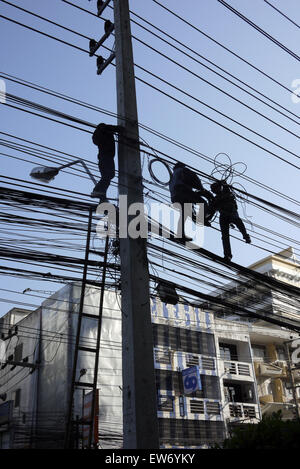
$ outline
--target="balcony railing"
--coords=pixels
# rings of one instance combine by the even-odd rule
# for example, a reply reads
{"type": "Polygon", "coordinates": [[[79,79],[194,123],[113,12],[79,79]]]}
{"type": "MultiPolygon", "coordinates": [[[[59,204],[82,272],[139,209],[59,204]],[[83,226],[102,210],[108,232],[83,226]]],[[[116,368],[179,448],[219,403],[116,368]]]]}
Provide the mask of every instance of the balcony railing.
{"type": "Polygon", "coordinates": [[[205,414],[205,413],[209,415],[220,415],[221,411],[219,402],[211,401],[196,399],[190,399],[188,400],[190,408],[189,409],[190,413],[195,414],[205,414]]]}
{"type": "Polygon", "coordinates": [[[251,366],[249,363],[245,363],[236,361],[224,361],[224,370],[226,374],[228,374],[238,376],[246,376],[251,377],[252,375],[251,370],[251,366]]]}
{"type": "Polygon", "coordinates": [[[232,418],[246,419],[250,419],[257,418],[258,416],[257,407],[254,405],[245,404],[241,403],[229,403],[228,407],[229,409],[229,416],[232,418]]]}

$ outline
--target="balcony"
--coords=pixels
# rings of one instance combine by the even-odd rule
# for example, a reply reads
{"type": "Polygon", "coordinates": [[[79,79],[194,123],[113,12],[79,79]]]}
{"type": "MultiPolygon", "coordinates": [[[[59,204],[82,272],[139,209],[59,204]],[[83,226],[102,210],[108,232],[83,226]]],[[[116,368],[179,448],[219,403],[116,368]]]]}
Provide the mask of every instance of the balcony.
{"type": "Polygon", "coordinates": [[[258,407],[257,405],[252,405],[241,403],[229,403],[225,406],[224,410],[224,414],[225,412],[231,421],[231,419],[246,420],[250,420],[259,418],[258,407]]]}
{"type": "Polygon", "coordinates": [[[241,378],[249,377],[253,377],[252,374],[252,369],[251,364],[237,361],[224,361],[223,366],[224,364],[224,374],[229,375],[231,375],[230,378],[237,377],[243,377],[241,378]]]}

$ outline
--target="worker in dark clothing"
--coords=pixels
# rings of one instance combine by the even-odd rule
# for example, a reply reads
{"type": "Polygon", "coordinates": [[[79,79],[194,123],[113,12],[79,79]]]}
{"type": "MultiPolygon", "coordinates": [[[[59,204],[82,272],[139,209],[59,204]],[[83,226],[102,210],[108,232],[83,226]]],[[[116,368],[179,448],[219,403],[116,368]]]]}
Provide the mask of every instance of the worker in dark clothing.
{"type": "Polygon", "coordinates": [[[189,169],[182,163],[176,163],[174,168],[169,185],[172,203],[179,203],[181,207],[181,211],[179,220],[177,233],[181,235],[182,239],[187,240],[191,240],[193,239],[186,236],[184,228],[187,215],[184,210],[184,204],[187,203],[191,204],[204,203],[204,225],[209,226],[210,211],[208,201],[213,201],[213,195],[207,190],[203,186],[198,176],[194,172],[189,169]],[[207,200],[203,199],[204,196],[207,200]],[[192,190],[196,188],[196,191],[192,190]]]}
{"type": "Polygon", "coordinates": [[[98,164],[101,177],[100,181],[96,185],[90,197],[99,198],[101,203],[107,201],[106,194],[111,181],[115,175],[115,165],[114,161],[115,151],[115,144],[114,133],[121,133],[125,129],[121,126],[108,125],[103,123],[100,123],[94,132],[92,138],[94,144],[98,146],[99,151],[98,156],[98,164]]]}
{"type": "Polygon", "coordinates": [[[229,185],[224,180],[211,184],[211,189],[216,195],[211,205],[211,209],[220,213],[219,220],[220,227],[222,235],[222,239],[224,254],[224,259],[231,262],[232,256],[229,233],[230,225],[235,225],[241,233],[246,243],[251,243],[251,239],[246,230],[245,226],[238,213],[238,209],[235,196],[229,185]]]}

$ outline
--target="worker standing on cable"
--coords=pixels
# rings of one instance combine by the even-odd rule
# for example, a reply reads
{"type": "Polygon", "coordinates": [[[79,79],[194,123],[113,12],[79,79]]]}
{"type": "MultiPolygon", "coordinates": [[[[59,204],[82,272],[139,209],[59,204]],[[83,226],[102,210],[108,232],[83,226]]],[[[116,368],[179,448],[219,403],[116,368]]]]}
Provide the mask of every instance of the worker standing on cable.
{"type": "Polygon", "coordinates": [[[93,134],[92,139],[93,143],[98,146],[99,151],[98,154],[98,164],[101,177],[100,181],[96,185],[91,195],[91,197],[100,199],[100,203],[107,201],[106,193],[111,181],[115,175],[115,165],[114,161],[115,153],[115,143],[114,132],[119,134],[124,131],[124,127],[104,124],[105,123],[100,123],[96,128],[93,134]]]}
{"type": "Polygon", "coordinates": [[[184,227],[188,215],[184,209],[184,203],[191,204],[204,203],[204,223],[206,226],[210,226],[209,222],[210,216],[209,202],[213,200],[213,195],[207,190],[203,186],[199,177],[182,163],[175,164],[169,185],[172,203],[179,203],[181,207],[180,217],[178,223],[177,235],[187,241],[192,240],[192,238],[186,237],[184,227]],[[203,197],[207,199],[206,201],[203,197]]]}
{"type": "Polygon", "coordinates": [[[224,259],[231,262],[232,256],[229,233],[230,225],[235,225],[241,233],[246,243],[251,243],[251,239],[246,230],[245,226],[238,213],[238,208],[235,196],[230,186],[224,181],[219,181],[211,184],[211,191],[216,194],[216,195],[211,205],[211,210],[220,212],[219,222],[222,235],[222,239],[224,254],[224,259]]]}

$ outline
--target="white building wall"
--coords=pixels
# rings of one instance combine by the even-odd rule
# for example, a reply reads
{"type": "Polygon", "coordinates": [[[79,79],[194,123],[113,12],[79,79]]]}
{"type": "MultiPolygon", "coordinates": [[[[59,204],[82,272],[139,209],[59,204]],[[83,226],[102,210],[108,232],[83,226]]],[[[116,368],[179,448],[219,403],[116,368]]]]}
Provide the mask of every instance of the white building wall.
{"type": "MultiPolygon", "coordinates": [[[[1,366],[0,375],[0,394],[6,394],[6,401],[13,401],[13,409],[12,420],[8,426],[0,427],[0,432],[2,432],[2,439],[10,442],[10,447],[18,448],[23,447],[29,447],[32,440],[36,423],[37,401],[37,384],[38,374],[37,370],[34,371],[30,368],[8,364],[3,368],[1,366]]],[[[39,335],[41,310],[39,308],[21,320],[17,320],[24,316],[24,314],[10,315],[3,319],[4,326],[2,330],[6,335],[10,326],[13,326],[11,331],[14,331],[14,325],[18,325],[18,334],[5,341],[6,347],[6,358],[12,355],[16,358],[15,356],[16,347],[21,347],[22,351],[19,358],[21,362],[27,356],[29,364],[34,364],[38,361],[40,350],[40,339],[39,335]]]]}

